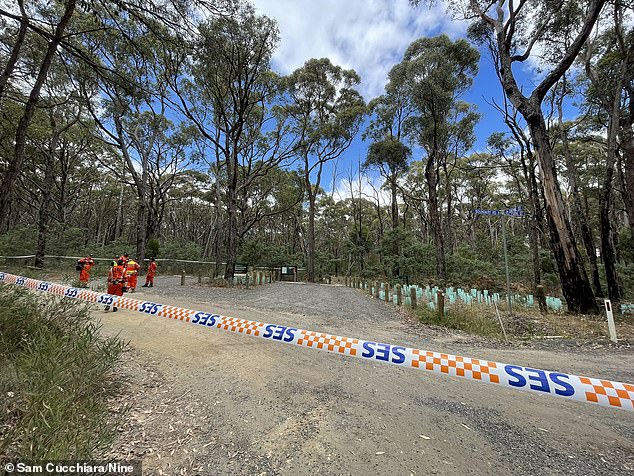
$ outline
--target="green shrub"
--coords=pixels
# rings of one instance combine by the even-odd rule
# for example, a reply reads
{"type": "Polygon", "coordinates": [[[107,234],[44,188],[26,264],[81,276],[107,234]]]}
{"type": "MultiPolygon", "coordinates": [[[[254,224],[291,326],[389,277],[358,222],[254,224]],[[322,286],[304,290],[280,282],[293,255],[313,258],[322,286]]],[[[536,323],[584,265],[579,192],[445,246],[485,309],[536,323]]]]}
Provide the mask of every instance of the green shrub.
{"type": "Polygon", "coordinates": [[[148,241],[146,252],[146,255],[152,257],[158,257],[160,254],[160,244],[159,240],[155,239],[152,239],[148,241]]]}
{"type": "Polygon", "coordinates": [[[111,443],[116,423],[109,415],[108,399],[114,397],[120,387],[113,373],[125,346],[118,338],[103,339],[99,335],[99,328],[90,318],[88,305],[47,295],[45,299],[21,288],[0,285],[0,401],[0,454],[9,458],[30,459],[86,459],[98,457],[111,443]]]}
{"type": "Polygon", "coordinates": [[[35,225],[28,225],[15,228],[0,236],[0,255],[11,256],[20,256],[33,254],[36,248],[37,233],[35,225]]]}
{"type": "Polygon", "coordinates": [[[201,247],[195,243],[182,243],[168,242],[163,244],[160,251],[162,256],[172,259],[189,260],[197,260],[201,259],[202,253],[201,247]]]}

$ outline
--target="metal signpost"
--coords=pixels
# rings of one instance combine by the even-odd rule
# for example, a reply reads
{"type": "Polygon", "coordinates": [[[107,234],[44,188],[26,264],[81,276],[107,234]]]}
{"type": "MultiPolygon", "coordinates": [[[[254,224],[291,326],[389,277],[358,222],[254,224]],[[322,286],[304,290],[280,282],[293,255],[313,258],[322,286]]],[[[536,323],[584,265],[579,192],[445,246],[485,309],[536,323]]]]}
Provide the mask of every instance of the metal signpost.
{"type": "Polygon", "coordinates": [[[515,207],[503,210],[474,209],[474,214],[493,216],[502,216],[502,230],[504,254],[506,277],[507,299],[509,314],[512,314],[512,298],[510,286],[510,273],[507,248],[506,223],[506,217],[512,217],[516,218],[523,217],[525,213],[522,206],[520,205],[515,207]]]}

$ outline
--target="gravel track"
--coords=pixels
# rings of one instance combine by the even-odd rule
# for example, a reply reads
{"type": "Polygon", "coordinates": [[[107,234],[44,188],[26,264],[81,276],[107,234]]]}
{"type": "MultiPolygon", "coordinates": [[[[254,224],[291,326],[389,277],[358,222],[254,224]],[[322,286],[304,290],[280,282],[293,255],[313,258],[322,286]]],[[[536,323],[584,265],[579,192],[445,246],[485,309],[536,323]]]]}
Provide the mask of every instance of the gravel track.
{"type": "MultiPolygon", "coordinates": [[[[144,458],[144,474],[284,474],[463,474],[572,475],[634,474],[634,419],[629,412],[532,394],[313,351],[233,334],[197,328],[120,309],[117,314],[95,310],[106,334],[117,334],[130,341],[132,349],[122,372],[129,382],[129,394],[125,397],[132,407],[113,454],[144,458]]],[[[140,288],[131,297],[237,317],[437,351],[634,383],[634,353],[629,347],[588,349],[550,343],[552,348],[501,346],[496,342],[417,324],[390,305],[374,300],[362,292],[345,287],[279,283],[249,289],[200,287],[194,284],[180,287],[180,277],[158,276],[154,289],[140,288]]]]}

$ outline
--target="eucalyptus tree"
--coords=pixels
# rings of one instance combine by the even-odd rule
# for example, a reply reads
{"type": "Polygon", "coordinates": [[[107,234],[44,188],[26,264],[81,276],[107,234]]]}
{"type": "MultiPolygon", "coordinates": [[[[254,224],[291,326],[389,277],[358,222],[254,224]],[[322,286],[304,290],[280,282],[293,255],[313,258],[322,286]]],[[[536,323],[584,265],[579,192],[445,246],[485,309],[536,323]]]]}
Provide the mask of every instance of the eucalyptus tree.
{"type": "Polygon", "coordinates": [[[495,179],[500,167],[492,166],[493,156],[487,153],[475,153],[461,159],[458,177],[458,193],[456,197],[465,229],[465,238],[473,249],[477,249],[477,226],[480,217],[474,213],[474,209],[491,208],[500,194],[500,185],[495,179]]]}
{"type": "MultiPolygon", "coordinates": [[[[64,2],[59,13],[51,8],[50,18],[43,19],[48,25],[49,40],[39,66],[35,79],[30,88],[29,94],[15,132],[14,145],[14,154],[9,160],[0,182],[0,217],[5,217],[11,202],[14,187],[24,161],[27,137],[27,130],[31,122],[40,98],[40,94],[55,59],[58,48],[65,34],[76,7],[76,0],[69,0],[64,2]]],[[[19,2],[20,12],[19,18],[20,26],[14,47],[3,73],[3,89],[11,75],[15,66],[25,34],[24,29],[26,12],[23,4],[19,2]]],[[[5,11],[0,12],[5,17],[5,11]]]]}
{"type": "MultiPolygon", "coordinates": [[[[502,105],[492,100],[493,105],[501,114],[510,134],[513,139],[513,143],[501,133],[493,133],[489,140],[489,146],[498,152],[509,150],[514,160],[519,160],[530,205],[530,214],[526,221],[529,223],[528,232],[532,256],[533,278],[533,289],[541,283],[541,261],[540,252],[541,236],[543,236],[543,214],[541,205],[543,194],[538,182],[537,165],[532,142],[516,108],[509,101],[504,95],[502,105]]],[[[489,41],[489,50],[494,53],[493,45],[489,41]]],[[[500,78],[500,72],[496,65],[496,73],[500,78]]]]}
{"type": "Polygon", "coordinates": [[[612,212],[614,203],[612,182],[618,161],[623,163],[623,199],[632,237],[634,236],[634,30],[631,25],[634,14],[620,2],[615,2],[608,11],[605,32],[587,42],[583,57],[583,61],[587,85],[586,103],[590,112],[595,114],[599,127],[607,129],[606,148],[605,174],[600,193],[599,208],[602,253],[610,299],[617,301],[621,299],[621,290],[616,268],[616,254],[613,221],[610,216],[612,212]]]}
{"type": "MultiPolygon", "coordinates": [[[[596,23],[606,0],[571,1],[563,2],[537,1],[533,2],[498,0],[484,3],[470,0],[463,0],[454,4],[456,14],[473,21],[471,33],[480,40],[489,40],[495,52],[493,56],[502,86],[505,95],[526,121],[537,156],[546,207],[546,216],[550,233],[550,243],[558,268],[561,286],[569,310],[575,312],[599,312],[569,221],[561,193],[542,105],[545,97],[554,85],[573,64],[596,23]],[[544,76],[529,94],[519,80],[513,67],[535,58],[536,45],[545,46],[548,39],[556,40],[557,27],[566,24],[570,22],[572,40],[567,48],[554,48],[549,51],[548,61],[543,64],[544,76]],[[573,21],[564,17],[569,10],[568,5],[581,14],[573,21]]],[[[412,0],[415,5],[422,0],[412,0]]]]}
{"type": "Polygon", "coordinates": [[[354,70],[347,70],[332,64],[328,58],[310,59],[300,68],[291,73],[287,79],[287,97],[282,109],[298,139],[296,143],[308,206],[307,251],[306,249],[307,266],[306,277],[309,282],[315,282],[315,224],[316,202],[320,189],[323,169],[325,164],[338,158],[347,150],[358,131],[366,110],[365,102],[355,87],[360,83],[360,78],[354,70]]]}
{"type": "MultiPolygon", "coordinates": [[[[136,256],[143,263],[148,239],[148,221],[151,208],[150,177],[153,173],[157,182],[164,172],[173,168],[176,174],[180,168],[183,147],[171,137],[178,132],[168,117],[168,100],[165,86],[161,79],[165,64],[162,53],[164,45],[146,25],[138,22],[125,22],[121,20],[118,28],[125,29],[126,35],[120,38],[103,33],[85,41],[87,47],[95,47],[99,59],[107,62],[109,72],[95,77],[86,74],[78,68],[77,80],[86,100],[86,105],[92,116],[92,122],[98,126],[97,138],[116,150],[116,156],[106,155],[100,158],[101,164],[117,177],[123,186],[129,186],[134,190],[136,197],[136,256]],[[166,157],[170,158],[170,164],[165,164],[166,157]],[[173,146],[175,153],[167,152],[173,146]]],[[[167,191],[164,186],[160,197],[164,198],[167,191]]],[[[172,181],[168,181],[163,184],[171,185],[172,181]]]]}
{"type": "MultiPolygon", "coordinates": [[[[385,178],[386,184],[389,188],[391,192],[391,204],[392,230],[396,230],[399,225],[399,213],[398,200],[399,180],[408,167],[408,160],[411,155],[411,150],[405,144],[394,138],[388,138],[376,141],[370,144],[366,159],[363,165],[365,169],[372,168],[378,168],[381,176],[385,178]]],[[[394,240],[394,255],[399,255],[401,244],[399,240],[394,240]]],[[[392,276],[397,276],[400,274],[397,266],[392,271],[392,276]]]]}
{"type": "Polygon", "coordinates": [[[370,145],[364,166],[366,168],[376,168],[386,180],[391,192],[391,200],[392,228],[398,228],[398,205],[397,198],[399,178],[407,171],[408,161],[411,156],[411,149],[404,144],[405,136],[404,126],[407,119],[413,112],[413,107],[408,98],[406,85],[402,78],[394,77],[404,71],[400,69],[393,69],[389,74],[389,80],[384,94],[370,101],[368,108],[371,115],[370,123],[364,132],[364,138],[369,138],[373,141],[370,145]]]}
{"type": "Polygon", "coordinates": [[[240,237],[255,223],[241,218],[240,209],[255,203],[248,196],[251,188],[258,179],[292,158],[293,141],[283,117],[274,106],[280,95],[282,85],[278,76],[271,71],[271,57],[279,41],[278,29],[274,20],[256,14],[252,5],[244,4],[238,6],[233,15],[211,18],[201,25],[197,35],[185,40],[184,49],[172,55],[172,69],[169,79],[170,87],[176,95],[179,109],[198,130],[200,134],[209,144],[212,155],[207,161],[215,168],[218,191],[226,208],[226,265],[224,277],[232,281],[240,237]]]}
{"type": "Polygon", "coordinates": [[[473,76],[477,73],[479,53],[464,40],[452,42],[445,34],[434,38],[422,38],[413,42],[406,51],[402,62],[395,66],[390,74],[391,80],[401,82],[407,93],[413,112],[405,121],[405,129],[410,140],[425,152],[424,175],[427,187],[427,205],[431,231],[436,252],[436,276],[441,283],[446,280],[445,250],[438,190],[441,172],[449,160],[457,158],[469,148],[473,141],[473,128],[479,117],[470,105],[458,99],[471,86],[473,76]]]}
{"type": "MultiPolygon", "coordinates": [[[[0,216],[4,218],[11,201],[13,188],[24,160],[27,130],[40,99],[43,86],[47,82],[51,68],[58,61],[68,66],[72,63],[80,65],[94,76],[105,76],[116,77],[118,73],[108,61],[108,55],[100,50],[100,42],[91,39],[118,38],[136,48],[135,38],[128,35],[130,24],[138,25],[157,38],[165,39],[164,31],[172,31],[177,36],[192,27],[192,13],[204,11],[218,13],[226,10],[221,6],[228,2],[218,1],[219,8],[205,0],[197,0],[189,4],[174,0],[150,0],[142,4],[134,1],[122,0],[92,0],[78,2],[74,0],[61,0],[53,2],[35,2],[27,4],[19,0],[16,5],[7,4],[0,7],[0,17],[6,24],[7,37],[6,50],[10,52],[0,75],[0,101],[5,101],[7,88],[12,82],[17,83],[16,89],[29,91],[15,131],[14,152],[8,160],[0,184],[0,216]],[[30,37],[38,38],[43,44],[41,50],[25,51],[30,37]],[[14,27],[7,26],[13,21],[14,27]]],[[[75,74],[77,70],[72,67],[68,74],[75,74]]]]}

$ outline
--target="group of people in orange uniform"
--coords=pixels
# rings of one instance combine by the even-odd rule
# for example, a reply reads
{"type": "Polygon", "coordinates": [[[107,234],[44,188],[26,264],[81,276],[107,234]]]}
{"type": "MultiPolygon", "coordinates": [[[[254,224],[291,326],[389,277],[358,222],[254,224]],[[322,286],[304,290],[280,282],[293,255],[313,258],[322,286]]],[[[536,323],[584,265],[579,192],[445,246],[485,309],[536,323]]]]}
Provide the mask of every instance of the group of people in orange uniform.
{"type": "MultiPolygon", "coordinates": [[[[141,268],[136,259],[130,259],[128,253],[124,254],[114,259],[108,274],[108,281],[107,293],[113,295],[122,296],[124,292],[134,292],[137,286],[138,274],[141,268]]],[[[82,285],[87,286],[90,276],[90,270],[95,264],[92,253],[88,256],[79,260],[77,265],[78,269],[81,269],[79,278],[82,285]]],[[[157,265],[154,257],[151,257],[148,267],[145,284],[141,287],[153,287],[155,274],[157,269],[157,265]]],[[[110,306],[108,304],[104,310],[109,310],[110,306]]],[[[113,307],[113,312],[117,311],[117,307],[113,307]]]]}

